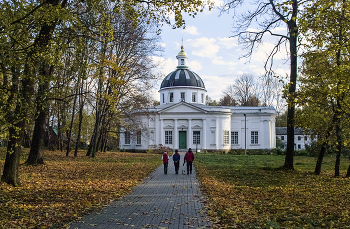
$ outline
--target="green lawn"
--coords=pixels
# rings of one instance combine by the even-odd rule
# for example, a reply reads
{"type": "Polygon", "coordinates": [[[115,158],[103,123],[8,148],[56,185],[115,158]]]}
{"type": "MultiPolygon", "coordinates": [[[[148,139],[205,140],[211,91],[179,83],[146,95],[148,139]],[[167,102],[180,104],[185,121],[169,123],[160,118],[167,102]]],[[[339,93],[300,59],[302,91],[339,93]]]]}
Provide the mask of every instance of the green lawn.
{"type": "MultiPolygon", "coordinates": [[[[335,157],[326,157],[322,166],[322,174],[318,176],[313,174],[317,158],[299,156],[295,156],[295,171],[290,172],[275,169],[284,164],[284,156],[264,155],[238,155],[196,154],[196,166],[202,186],[208,197],[209,214],[214,218],[221,227],[244,228],[284,228],[347,228],[350,224],[349,214],[350,210],[350,179],[341,177],[333,178],[335,157]]],[[[344,177],[350,161],[344,158],[341,162],[341,172],[344,177]]]]}

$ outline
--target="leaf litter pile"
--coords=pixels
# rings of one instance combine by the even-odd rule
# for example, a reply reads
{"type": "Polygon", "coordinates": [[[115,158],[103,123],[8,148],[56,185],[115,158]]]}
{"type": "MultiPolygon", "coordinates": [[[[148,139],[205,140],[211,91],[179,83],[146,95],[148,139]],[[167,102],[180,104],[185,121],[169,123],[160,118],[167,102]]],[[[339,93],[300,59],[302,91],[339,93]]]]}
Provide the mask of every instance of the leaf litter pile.
{"type": "MultiPolygon", "coordinates": [[[[312,174],[317,158],[303,157],[295,157],[295,171],[290,172],[274,169],[284,164],[284,156],[244,156],[222,155],[197,155],[196,167],[202,186],[208,200],[207,206],[209,215],[213,219],[216,228],[344,228],[350,228],[350,179],[341,177],[334,179],[332,167],[336,158],[328,157],[324,159],[323,172],[319,176],[312,174]]],[[[349,163],[349,159],[343,159],[341,170],[345,177],[346,167],[349,163]]]]}
{"type": "MultiPolygon", "coordinates": [[[[13,187],[3,183],[0,186],[0,228],[60,228],[64,227],[66,223],[77,219],[86,213],[99,209],[114,200],[129,192],[131,188],[153,171],[156,167],[160,165],[159,155],[152,154],[108,152],[98,154],[96,158],[89,158],[85,157],[85,151],[79,151],[78,158],[68,157],[64,157],[65,152],[55,151],[53,152],[45,151],[45,165],[31,166],[20,166],[20,173],[21,187],[13,187]]],[[[2,173],[4,162],[4,152],[2,149],[0,160],[0,172],[2,173]]]]}

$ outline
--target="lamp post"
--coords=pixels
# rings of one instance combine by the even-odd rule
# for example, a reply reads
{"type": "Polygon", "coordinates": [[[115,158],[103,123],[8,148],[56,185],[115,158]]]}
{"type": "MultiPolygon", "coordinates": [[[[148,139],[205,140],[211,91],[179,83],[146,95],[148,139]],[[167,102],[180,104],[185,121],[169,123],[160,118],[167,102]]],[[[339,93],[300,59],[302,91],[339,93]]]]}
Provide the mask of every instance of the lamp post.
{"type": "Polygon", "coordinates": [[[244,114],[245,120],[245,156],[247,154],[246,151],[247,150],[246,143],[246,137],[247,139],[246,134],[246,114],[244,114]]]}

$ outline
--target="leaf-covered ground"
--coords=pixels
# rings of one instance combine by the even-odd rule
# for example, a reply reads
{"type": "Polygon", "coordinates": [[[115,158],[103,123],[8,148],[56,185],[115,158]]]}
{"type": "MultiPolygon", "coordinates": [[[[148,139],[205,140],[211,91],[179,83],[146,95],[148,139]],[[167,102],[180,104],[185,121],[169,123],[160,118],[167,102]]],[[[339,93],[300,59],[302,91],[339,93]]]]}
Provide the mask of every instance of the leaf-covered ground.
{"type": "MultiPolygon", "coordinates": [[[[96,158],[89,158],[85,157],[86,151],[80,151],[77,158],[69,157],[65,158],[65,152],[55,151],[56,152],[45,151],[44,156],[46,165],[36,166],[20,166],[20,178],[22,186],[14,188],[6,184],[0,184],[0,228],[62,228],[67,222],[78,219],[85,213],[98,209],[125,194],[131,191],[130,189],[162,163],[158,155],[152,154],[130,153],[119,153],[113,152],[99,153],[96,158]]],[[[4,161],[4,149],[0,149],[0,172],[2,172],[4,161]]],[[[24,162],[25,155],[23,155],[21,164],[24,162]]]]}
{"type": "MultiPolygon", "coordinates": [[[[222,155],[196,154],[196,168],[203,188],[208,198],[209,215],[216,221],[216,227],[223,228],[350,228],[350,179],[341,177],[335,179],[333,169],[335,161],[334,157],[325,157],[322,169],[323,173],[319,176],[312,174],[317,158],[305,157],[295,157],[295,171],[289,172],[274,169],[284,164],[284,156],[244,156],[222,155]]],[[[349,163],[349,159],[342,159],[341,164],[341,170],[344,177],[349,163]]]]}

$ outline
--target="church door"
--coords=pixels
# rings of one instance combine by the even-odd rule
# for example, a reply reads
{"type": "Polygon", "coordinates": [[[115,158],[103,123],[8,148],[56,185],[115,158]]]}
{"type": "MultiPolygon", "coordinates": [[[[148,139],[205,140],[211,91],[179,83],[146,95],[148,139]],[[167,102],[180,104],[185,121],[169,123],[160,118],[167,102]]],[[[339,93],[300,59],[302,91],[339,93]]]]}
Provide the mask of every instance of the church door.
{"type": "Polygon", "coordinates": [[[186,133],[186,131],[179,131],[179,149],[187,149],[186,133]]]}

